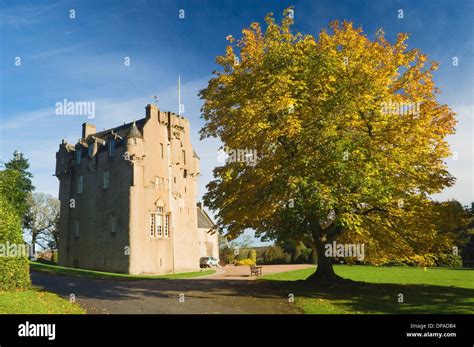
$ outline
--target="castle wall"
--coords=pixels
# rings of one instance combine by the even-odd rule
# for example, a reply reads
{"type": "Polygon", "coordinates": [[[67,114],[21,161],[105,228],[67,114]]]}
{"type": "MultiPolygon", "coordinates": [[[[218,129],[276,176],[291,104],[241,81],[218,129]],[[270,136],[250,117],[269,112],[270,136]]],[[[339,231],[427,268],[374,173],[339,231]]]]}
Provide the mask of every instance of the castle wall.
{"type": "MultiPolygon", "coordinates": [[[[58,151],[56,174],[60,181],[59,197],[61,202],[59,264],[65,266],[134,274],[163,274],[173,272],[195,271],[199,269],[200,252],[196,201],[199,166],[198,159],[194,157],[191,143],[189,122],[184,118],[171,113],[161,112],[155,107],[148,104],[146,122],[141,123],[143,136],[129,138],[122,134],[123,142],[115,148],[115,156],[109,156],[108,151],[95,151],[91,161],[87,155],[83,156],[80,165],[75,165],[75,152],[63,143],[58,151]],[[150,215],[162,210],[169,219],[169,234],[159,237],[151,232],[150,215]],[[103,171],[109,171],[109,188],[103,189],[103,171]],[[77,189],[80,174],[83,176],[83,191],[79,194],[77,189]],[[80,226],[79,236],[75,236],[75,224],[77,220],[80,226]],[[69,208],[70,198],[75,200],[75,208],[69,208]]],[[[215,248],[218,252],[217,241],[215,248]]]]}
{"type": "Polygon", "coordinates": [[[115,156],[109,157],[107,152],[100,152],[90,162],[87,157],[83,157],[80,165],[73,165],[67,178],[60,181],[60,197],[61,203],[59,265],[65,266],[128,273],[128,257],[125,247],[129,246],[128,225],[128,214],[123,212],[129,210],[128,187],[131,177],[131,168],[122,160],[123,148],[117,148],[115,156]],[[105,170],[109,170],[109,185],[108,189],[103,189],[103,174],[105,170]],[[78,193],[79,175],[83,175],[82,193],[78,193]],[[79,235],[77,236],[75,230],[77,221],[79,225],[79,235]],[[115,218],[115,233],[112,229],[112,218],[115,218]]]}
{"type": "Polygon", "coordinates": [[[131,210],[131,222],[130,229],[132,250],[130,268],[130,272],[134,274],[160,274],[173,272],[173,250],[171,237],[156,237],[150,235],[150,213],[155,213],[158,207],[156,202],[161,201],[164,215],[171,213],[168,195],[168,178],[166,146],[167,142],[167,126],[159,123],[157,116],[149,119],[143,129],[143,155],[143,166],[135,166],[136,184],[130,188],[131,210]],[[163,144],[163,157],[162,157],[160,144],[163,144]]]}
{"type": "Polygon", "coordinates": [[[183,119],[154,109],[143,129],[143,143],[144,153],[143,166],[137,169],[137,174],[140,178],[136,186],[131,188],[132,221],[131,232],[132,253],[130,267],[130,273],[143,273],[156,274],[173,272],[193,271],[199,269],[199,254],[197,236],[196,201],[196,179],[191,177],[192,165],[192,148],[189,136],[189,123],[183,119]],[[169,215],[170,226],[169,231],[169,237],[151,237],[149,231],[150,213],[156,211],[159,206],[163,207],[164,213],[169,215]],[[183,125],[184,129],[179,139],[175,138],[173,125],[183,125]],[[168,124],[171,119],[171,140],[168,135],[168,124]],[[186,165],[183,160],[182,154],[183,149],[186,157],[186,165]],[[185,169],[187,177],[183,178],[185,169]]]}

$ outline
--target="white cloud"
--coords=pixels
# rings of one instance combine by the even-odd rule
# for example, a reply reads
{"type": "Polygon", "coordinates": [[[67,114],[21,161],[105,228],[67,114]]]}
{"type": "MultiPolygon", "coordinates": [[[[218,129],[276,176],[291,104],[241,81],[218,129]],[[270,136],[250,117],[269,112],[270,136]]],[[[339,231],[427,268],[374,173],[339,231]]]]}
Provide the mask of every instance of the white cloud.
{"type": "Polygon", "coordinates": [[[457,180],[454,186],[447,189],[441,193],[433,196],[435,199],[440,200],[454,199],[459,200],[462,204],[467,205],[474,201],[474,187],[473,183],[474,171],[474,104],[467,104],[463,105],[457,105],[452,107],[457,114],[458,121],[456,134],[447,138],[454,155],[446,160],[449,171],[457,180]]]}
{"type": "Polygon", "coordinates": [[[46,13],[52,11],[60,5],[61,5],[61,0],[56,2],[48,5],[43,4],[30,6],[21,4],[19,5],[15,4],[15,5],[9,7],[5,7],[5,5],[2,5],[2,10],[0,14],[0,19],[3,25],[18,28],[25,26],[33,25],[43,21],[47,20],[46,13]]]}

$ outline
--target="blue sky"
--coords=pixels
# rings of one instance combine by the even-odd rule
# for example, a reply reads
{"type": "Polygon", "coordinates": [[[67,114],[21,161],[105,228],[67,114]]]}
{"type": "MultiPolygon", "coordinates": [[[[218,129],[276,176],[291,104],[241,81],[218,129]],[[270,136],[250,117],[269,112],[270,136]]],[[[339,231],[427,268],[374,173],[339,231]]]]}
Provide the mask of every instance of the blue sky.
{"type": "Polygon", "coordinates": [[[340,1],[330,0],[306,1],[230,0],[200,1],[116,1],[0,1],[0,161],[8,161],[16,148],[30,160],[36,190],[57,196],[58,182],[53,176],[55,157],[61,138],[74,143],[80,136],[82,123],[88,120],[86,116],[55,116],[55,103],[64,99],[75,101],[95,101],[97,117],[91,121],[101,130],[144,117],[144,108],[157,95],[160,109],[178,112],[177,79],[181,75],[182,101],[185,106],[184,115],[190,119],[192,127],[192,141],[201,159],[202,175],[199,182],[199,197],[205,192],[205,185],[212,177],[212,170],[217,164],[219,141],[213,140],[199,141],[198,131],[203,123],[200,117],[201,102],[196,95],[205,85],[216,68],[215,57],[224,52],[227,35],[240,36],[240,31],[254,21],[262,22],[266,13],[274,12],[279,19],[284,8],[294,4],[296,30],[315,35],[333,19],[351,20],[371,37],[381,27],[392,41],[398,32],[410,32],[409,48],[418,48],[440,63],[435,79],[442,91],[440,102],[446,103],[459,114],[458,133],[448,139],[457,157],[447,159],[450,171],[458,180],[456,184],[435,198],[442,199],[457,199],[467,205],[474,199],[472,179],[473,173],[473,23],[474,1],[425,0],[411,1],[340,1]],[[15,66],[15,57],[21,57],[21,66],[15,66]],[[130,57],[130,66],[124,66],[124,57],[130,57]],[[185,19],[179,19],[179,9],[184,10],[185,19]],[[453,56],[458,58],[459,66],[453,66],[453,56]],[[71,9],[75,10],[75,19],[69,19],[71,9]],[[403,10],[403,19],[398,18],[399,9],[403,10]]]}

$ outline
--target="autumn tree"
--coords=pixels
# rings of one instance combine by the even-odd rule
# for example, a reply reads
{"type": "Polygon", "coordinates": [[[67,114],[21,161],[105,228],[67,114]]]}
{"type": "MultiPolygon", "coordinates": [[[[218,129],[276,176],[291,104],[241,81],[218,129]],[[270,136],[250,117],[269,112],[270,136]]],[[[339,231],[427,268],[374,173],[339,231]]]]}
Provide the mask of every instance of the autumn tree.
{"type": "Polygon", "coordinates": [[[407,34],[398,34],[395,43],[390,43],[380,29],[372,40],[350,22],[334,22],[316,37],[292,31],[293,12],[287,9],[281,24],[277,23],[272,14],[266,15],[266,30],[256,23],[243,30],[240,40],[229,36],[225,54],[215,61],[222,67],[199,93],[204,102],[202,109],[205,124],[201,131],[201,138],[218,137],[227,149],[253,149],[257,155],[256,165],[249,165],[243,160],[230,160],[214,169],[214,179],[207,186],[204,203],[216,212],[218,221],[230,237],[235,237],[248,227],[254,229],[257,234],[277,239],[299,240],[313,244],[318,256],[317,270],[310,280],[336,280],[331,259],[325,256],[325,245],[349,233],[371,241],[371,251],[404,259],[421,255],[425,245],[436,242],[436,229],[432,222],[431,195],[454,183],[443,159],[451,155],[445,137],[455,132],[455,114],[446,106],[438,103],[436,96],[439,92],[432,79],[438,65],[417,49],[407,49],[407,34]]]}

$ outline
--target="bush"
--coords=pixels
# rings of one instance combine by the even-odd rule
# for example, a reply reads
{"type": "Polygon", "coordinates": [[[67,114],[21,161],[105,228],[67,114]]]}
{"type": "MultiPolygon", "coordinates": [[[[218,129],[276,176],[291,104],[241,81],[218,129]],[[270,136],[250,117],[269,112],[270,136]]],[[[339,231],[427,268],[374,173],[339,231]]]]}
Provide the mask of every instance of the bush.
{"type": "Polygon", "coordinates": [[[20,248],[24,243],[22,235],[21,220],[18,210],[11,201],[15,196],[7,193],[4,188],[14,183],[9,181],[9,176],[5,174],[5,171],[0,171],[0,244],[2,251],[0,254],[0,290],[4,290],[21,289],[29,287],[30,283],[29,268],[27,254],[19,254],[20,248]],[[15,245],[17,254],[9,254],[11,245],[15,245]]]}
{"type": "Polygon", "coordinates": [[[29,263],[27,257],[0,257],[0,290],[26,289],[30,287],[29,263]]]}
{"type": "Polygon", "coordinates": [[[235,261],[235,265],[238,266],[247,266],[254,265],[256,264],[255,260],[247,258],[248,259],[237,260],[235,261]]]}
{"type": "Polygon", "coordinates": [[[221,261],[225,262],[223,263],[226,264],[230,264],[234,262],[235,258],[234,250],[228,247],[223,247],[225,248],[221,248],[219,252],[221,261]]]}
{"type": "Polygon", "coordinates": [[[251,259],[254,263],[255,264],[257,260],[257,253],[255,249],[251,249],[248,253],[248,259],[251,259]]]}
{"type": "Polygon", "coordinates": [[[248,251],[245,249],[239,249],[238,253],[235,255],[235,259],[237,260],[241,260],[248,259],[248,251]]]}
{"type": "Polygon", "coordinates": [[[287,264],[291,262],[291,255],[283,251],[283,250],[280,246],[276,245],[270,247],[268,247],[265,252],[262,262],[264,264],[287,264]]]}
{"type": "Polygon", "coordinates": [[[57,251],[53,253],[52,263],[57,264],[58,264],[58,251],[57,251]]]}
{"type": "Polygon", "coordinates": [[[441,254],[436,256],[436,266],[445,267],[461,267],[463,266],[463,262],[461,256],[457,255],[449,254],[441,254]]]}

